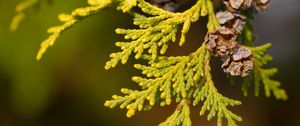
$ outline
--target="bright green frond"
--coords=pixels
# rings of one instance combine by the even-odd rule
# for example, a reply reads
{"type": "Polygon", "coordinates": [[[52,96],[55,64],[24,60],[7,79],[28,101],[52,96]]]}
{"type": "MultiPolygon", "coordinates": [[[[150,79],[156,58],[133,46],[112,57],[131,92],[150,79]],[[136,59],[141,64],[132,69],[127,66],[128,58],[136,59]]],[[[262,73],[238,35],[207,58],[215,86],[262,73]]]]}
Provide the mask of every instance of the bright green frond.
{"type": "MultiPolygon", "coordinates": [[[[90,15],[97,14],[103,9],[110,6],[112,2],[116,2],[116,9],[133,16],[133,23],[138,28],[130,29],[116,28],[115,33],[124,35],[125,41],[116,42],[115,45],[122,50],[110,54],[110,60],[106,62],[105,69],[114,68],[120,62],[124,65],[133,53],[136,59],[142,59],[149,62],[145,64],[134,64],[135,69],[142,71],[142,75],[132,77],[132,80],[141,87],[137,90],[133,90],[125,88],[121,89],[122,95],[113,95],[111,100],[107,100],[104,104],[106,107],[113,108],[118,106],[122,109],[127,109],[127,117],[131,117],[138,111],[146,111],[152,109],[154,105],[158,104],[162,106],[170,105],[175,102],[177,106],[173,114],[168,117],[160,126],[191,126],[190,109],[191,104],[195,106],[203,103],[200,112],[200,116],[207,114],[207,121],[216,118],[217,122],[217,126],[222,126],[225,119],[228,126],[237,126],[237,122],[243,121],[241,117],[229,110],[229,107],[237,106],[242,104],[240,101],[229,98],[221,94],[216,87],[212,79],[210,62],[211,56],[215,56],[223,61],[222,68],[229,75],[233,75],[235,79],[243,77],[241,87],[244,95],[247,95],[249,86],[253,83],[254,87],[255,95],[258,96],[260,87],[264,88],[265,94],[268,98],[273,94],[275,98],[285,100],[287,99],[287,94],[281,87],[281,83],[270,78],[279,71],[275,68],[267,69],[263,67],[272,60],[272,56],[265,54],[271,43],[256,47],[252,47],[255,39],[252,22],[254,6],[263,6],[263,3],[253,3],[258,1],[246,1],[251,3],[245,3],[241,4],[242,8],[232,8],[228,1],[223,1],[226,8],[221,8],[219,13],[215,14],[215,8],[212,0],[197,0],[195,4],[184,12],[170,12],[163,9],[160,4],[167,5],[166,1],[130,0],[87,0],[89,6],[76,9],[69,14],[61,14],[57,17],[63,24],[47,29],[51,35],[41,43],[41,47],[36,57],[39,61],[50,46],[51,47],[62,33],[90,15]],[[186,36],[189,31],[192,24],[199,20],[201,16],[207,16],[207,25],[206,27],[208,31],[203,44],[194,52],[185,56],[164,56],[169,46],[170,42],[177,42],[181,47],[186,41],[186,36]],[[230,73],[246,72],[245,76],[235,76],[241,74],[232,74],[230,73]]],[[[25,18],[27,9],[37,5],[38,0],[28,0],[19,4],[16,9],[17,14],[13,19],[11,26],[12,31],[16,30],[19,23],[25,18]]],[[[178,4],[182,1],[172,1],[168,4],[178,4]]],[[[235,2],[243,3],[242,1],[229,1],[230,3],[235,2]]]]}
{"type": "Polygon", "coordinates": [[[270,97],[272,92],[276,99],[280,99],[285,100],[288,98],[286,93],[284,89],[281,89],[281,83],[278,81],[272,80],[271,77],[275,74],[276,74],[278,70],[275,68],[271,68],[269,69],[263,68],[268,62],[272,60],[272,58],[270,55],[266,55],[265,52],[268,51],[266,50],[272,46],[269,43],[264,45],[252,48],[251,49],[253,52],[254,68],[253,73],[253,77],[255,84],[255,95],[258,96],[259,94],[260,85],[263,84],[266,96],[269,97],[270,97]]]}
{"type": "MultiPolygon", "coordinates": [[[[125,96],[120,96],[113,98],[113,100],[106,101],[105,106],[114,107],[119,104],[121,108],[127,108],[129,113],[128,115],[132,116],[132,112],[134,112],[137,110],[142,110],[143,106],[145,100],[148,100],[150,104],[148,105],[153,106],[159,98],[162,99],[160,106],[170,105],[173,97],[175,96],[178,101],[179,102],[187,97],[189,91],[193,90],[192,87],[198,86],[198,81],[201,75],[203,76],[203,66],[204,58],[206,51],[204,43],[197,51],[189,56],[167,57],[159,57],[157,62],[150,61],[151,66],[136,64],[134,68],[142,70],[142,73],[147,76],[147,78],[141,77],[136,76],[131,79],[140,85],[143,91],[131,91],[127,89],[125,93],[124,92],[124,88],[122,92],[125,94],[125,96]],[[129,91],[130,93],[126,92],[129,91]]],[[[152,59],[146,55],[142,57],[145,59],[152,59]]]]}
{"type": "Polygon", "coordinates": [[[63,24],[59,26],[55,26],[48,29],[48,33],[52,34],[45,40],[41,43],[41,47],[36,57],[37,60],[40,60],[45,52],[47,51],[47,49],[55,43],[57,39],[64,31],[73,26],[77,23],[82,19],[87,17],[93,14],[97,13],[104,8],[108,7],[111,3],[113,1],[109,0],[88,0],[89,5],[88,7],[78,8],[71,12],[71,14],[60,14],[58,17],[59,19],[63,24]]]}
{"type": "MultiPolygon", "coordinates": [[[[202,10],[201,15],[206,15],[207,12],[208,14],[208,20],[207,25],[208,31],[213,31],[211,30],[218,29],[220,27],[219,22],[215,15],[215,11],[214,9],[213,2],[210,0],[206,0],[206,8],[208,10],[204,11],[202,11],[206,9],[203,9],[202,10]]],[[[205,6],[203,7],[205,8],[205,6]]]]}
{"type": "Polygon", "coordinates": [[[117,8],[118,10],[122,10],[124,13],[130,11],[133,7],[137,5],[137,0],[119,0],[120,2],[119,6],[117,8]]]}
{"type": "Polygon", "coordinates": [[[180,104],[178,104],[176,109],[174,113],[166,119],[163,123],[159,124],[159,126],[177,126],[181,124],[183,126],[191,126],[192,124],[190,117],[190,111],[189,102],[191,101],[184,99],[186,100],[182,100],[180,104]]]}
{"type": "MultiPolygon", "coordinates": [[[[125,34],[124,38],[130,40],[129,42],[117,42],[116,46],[120,47],[122,51],[120,52],[112,53],[110,56],[111,60],[106,63],[105,69],[109,69],[115,67],[120,60],[122,64],[125,64],[132,53],[135,53],[135,58],[138,59],[144,54],[146,49],[151,56],[152,54],[151,60],[155,60],[159,54],[157,53],[164,54],[168,47],[169,42],[176,42],[176,34],[181,25],[182,27],[179,43],[181,47],[185,42],[185,37],[191,25],[191,23],[195,22],[199,19],[201,8],[211,8],[206,6],[212,6],[210,0],[199,0],[194,6],[182,13],[176,13],[168,12],[162,9],[148,3],[142,0],[138,0],[138,7],[145,13],[152,16],[146,16],[142,14],[135,12],[130,12],[134,17],[134,24],[139,26],[139,29],[116,29],[116,34],[125,34]]],[[[210,15],[210,22],[213,23],[208,26],[214,28],[219,25],[216,19],[212,10],[208,10],[210,15]]],[[[201,15],[206,17],[206,14],[201,15]]]]}
{"type": "Polygon", "coordinates": [[[204,101],[203,105],[201,109],[200,114],[201,116],[205,114],[205,112],[208,112],[207,119],[210,120],[214,117],[217,117],[217,124],[218,126],[222,126],[222,119],[224,118],[227,120],[228,126],[237,126],[236,122],[238,122],[243,121],[241,117],[235,114],[226,107],[231,106],[241,105],[241,102],[239,101],[228,98],[219,93],[214,85],[214,83],[211,76],[210,69],[210,63],[209,65],[210,60],[209,55],[211,54],[207,54],[205,61],[204,67],[205,69],[205,79],[204,86],[199,88],[194,92],[194,96],[195,100],[194,99],[193,105],[197,105],[199,101],[204,101]]]}
{"type": "Polygon", "coordinates": [[[38,4],[38,0],[25,0],[25,1],[18,4],[15,9],[16,13],[17,13],[13,18],[10,25],[10,30],[12,31],[16,31],[18,29],[19,25],[24,19],[26,16],[26,11],[35,6],[38,4]]]}

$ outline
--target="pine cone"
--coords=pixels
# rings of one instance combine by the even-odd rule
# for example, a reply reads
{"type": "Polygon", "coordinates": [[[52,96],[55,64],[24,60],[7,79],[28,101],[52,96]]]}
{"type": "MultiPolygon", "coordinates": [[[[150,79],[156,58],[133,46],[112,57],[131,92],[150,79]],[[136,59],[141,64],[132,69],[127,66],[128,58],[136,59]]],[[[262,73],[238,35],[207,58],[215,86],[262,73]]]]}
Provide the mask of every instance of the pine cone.
{"type": "Polygon", "coordinates": [[[243,30],[244,27],[246,23],[246,17],[242,15],[234,13],[232,13],[228,11],[221,11],[216,14],[217,19],[218,18],[220,25],[225,26],[225,27],[230,29],[236,33],[234,34],[240,34],[243,30]]]}
{"type": "Polygon", "coordinates": [[[223,57],[231,54],[233,50],[234,47],[236,47],[237,42],[235,42],[236,37],[235,33],[230,30],[230,29],[223,27],[217,30],[214,30],[208,33],[205,38],[206,47],[214,56],[219,57],[223,57]]]}
{"type": "Polygon", "coordinates": [[[270,2],[270,0],[256,0],[255,6],[256,4],[256,8],[258,11],[262,11],[266,10],[270,2]]]}
{"type": "Polygon", "coordinates": [[[233,54],[229,56],[224,57],[222,58],[223,62],[222,67],[224,72],[227,73],[228,73],[233,76],[239,76],[244,77],[250,74],[253,68],[253,63],[251,59],[252,52],[248,49],[244,47],[240,46],[233,50],[233,54]]]}
{"type": "Polygon", "coordinates": [[[229,11],[234,12],[235,12],[241,9],[247,9],[251,7],[253,2],[252,0],[224,0],[224,3],[229,11]]]}
{"type": "MultiPolygon", "coordinates": [[[[225,73],[228,73],[233,76],[239,76],[244,77],[248,75],[252,71],[253,67],[253,63],[251,59],[252,53],[249,49],[242,46],[237,42],[235,41],[237,34],[228,28],[223,27],[217,30],[214,30],[210,32],[206,35],[205,40],[206,48],[216,57],[222,58],[223,63],[221,67],[225,73]]],[[[229,19],[231,18],[227,18],[225,19],[229,19]]]]}
{"type": "Polygon", "coordinates": [[[270,0],[224,0],[224,4],[226,5],[228,11],[233,12],[239,11],[240,10],[244,10],[252,7],[255,6],[255,8],[259,11],[263,11],[267,9],[268,5],[270,2],[270,0]]]}

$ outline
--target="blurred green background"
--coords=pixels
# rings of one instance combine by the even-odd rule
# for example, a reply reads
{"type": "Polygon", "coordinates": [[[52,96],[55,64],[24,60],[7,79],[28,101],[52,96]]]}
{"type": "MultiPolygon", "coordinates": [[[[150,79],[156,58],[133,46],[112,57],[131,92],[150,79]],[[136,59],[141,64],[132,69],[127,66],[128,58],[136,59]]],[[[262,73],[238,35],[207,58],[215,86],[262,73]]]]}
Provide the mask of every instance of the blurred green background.
{"type": "MultiPolygon", "coordinates": [[[[117,126],[121,125],[146,126],[154,126],[166,119],[172,112],[175,106],[163,107],[157,107],[148,112],[139,112],[132,119],[127,119],[124,111],[117,108],[109,109],[103,106],[104,101],[111,98],[112,94],[118,94],[121,87],[136,88],[135,83],[131,82],[131,76],[140,74],[132,68],[133,60],[125,65],[120,65],[116,68],[108,71],[103,70],[110,53],[119,50],[114,46],[114,42],[122,40],[122,36],[114,34],[114,29],[120,27],[131,28],[131,17],[116,11],[112,8],[101,13],[88,18],[63,34],[58,40],[55,46],[49,49],[44,58],[38,62],[34,59],[41,41],[47,37],[46,28],[58,24],[57,15],[63,12],[67,13],[76,8],[86,5],[86,0],[54,0],[50,5],[43,1],[39,8],[30,10],[28,16],[16,32],[9,32],[9,25],[14,13],[15,5],[22,0],[0,0],[0,126],[103,126],[117,126]]],[[[224,73],[218,70],[219,62],[213,67],[214,71],[213,76],[220,91],[230,97],[243,101],[243,105],[232,109],[243,117],[244,121],[239,126],[300,126],[299,82],[300,46],[300,20],[300,0],[273,0],[268,11],[258,15],[255,21],[256,31],[258,38],[256,45],[260,45],[264,42],[273,42],[273,48],[268,52],[273,55],[275,60],[269,65],[279,67],[280,72],[275,78],[282,82],[289,95],[289,100],[285,102],[277,101],[273,98],[265,98],[262,91],[260,97],[254,97],[252,94],[246,97],[243,96],[239,85],[229,86],[224,73]]],[[[178,51],[178,47],[175,43],[169,50],[171,55],[185,55],[193,51],[200,45],[205,33],[205,22],[200,22],[193,25],[187,44],[178,51]]],[[[215,120],[207,122],[205,117],[198,117],[200,105],[192,109],[192,117],[194,125],[215,126],[215,120]]]]}

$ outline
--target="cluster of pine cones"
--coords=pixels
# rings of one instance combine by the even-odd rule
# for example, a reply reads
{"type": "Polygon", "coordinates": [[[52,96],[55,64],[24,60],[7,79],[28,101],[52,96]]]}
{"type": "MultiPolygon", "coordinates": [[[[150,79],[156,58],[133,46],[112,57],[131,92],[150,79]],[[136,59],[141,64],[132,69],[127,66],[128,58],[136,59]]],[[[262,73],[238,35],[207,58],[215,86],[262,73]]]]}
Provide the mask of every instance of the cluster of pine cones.
{"type": "MultiPolygon", "coordinates": [[[[270,2],[270,0],[223,0],[224,5],[227,10],[219,12],[215,15],[218,18],[219,22],[222,27],[219,29],[208,32],[205,38],[206,47],[212,54],[214,56],[222,59],[223,63],[221,67],[225,73],[229,73],[232,76],[239,76],[244,77],[250,74],[253,69],[252,52],[247,48],[243,46],[236,41],[237,36],[242,33],[243,30],[246,23],[247,18],[239,13],[243,10],[252,9],[258,10],[256,11],[261,11],[265,10],[270,2]]],[[[182,4],[187,0],[147,0],[152,4],[164,9],[165,10],[173,12],[182,4]]]]}
{"type": "Polygon", "coordinates": [[[255,7],[259,11],[264,10],[268,7],[269,0],[224,0],[224,4],[226,7],[226,11],[217,12],[216,17],[218,18],[219,22],[222,27],[219,29],[208,32],[205,38],[206,47],[214,56],[222,59],[223,63],[221,67],[225,73],[229,73],[232,76],[239,76],[244,77],[250,74],[253,69],[252,52],[247,48],[239,44],[236,40],[237,36],[242,32],[246,23],[246,17],[240,14],[239,15],[239,11],[251,8],[251,7],[255,7]]]}
{"type": "Polygon", "coordinates": [[[238,12],[236,11],[248,9],[252,7],[255,7],[258,11],[262,11],[266,9],[267,8],[270,1],[271,0],[224,0],[224,3],[229,11],[234,12],[238,12]]]}

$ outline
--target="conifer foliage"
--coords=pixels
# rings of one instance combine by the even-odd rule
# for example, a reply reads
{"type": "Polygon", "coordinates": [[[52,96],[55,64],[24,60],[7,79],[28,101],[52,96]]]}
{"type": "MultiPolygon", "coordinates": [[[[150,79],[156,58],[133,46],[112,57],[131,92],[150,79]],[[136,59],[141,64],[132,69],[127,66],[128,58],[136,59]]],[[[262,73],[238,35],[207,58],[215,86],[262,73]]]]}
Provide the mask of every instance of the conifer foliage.
{"type": "MultiPolygon", "coordinates": [[[[181,4],[180,0],[152,0],[148,1],[142,0],[88,0],[88,6],[76,9],[69,14],[59,14],[59,19],[62,23],[61,25],[49,28],[48,31],[51,35],[43,42],[36,58],[40,60],[48,48],[54,44],[62,33],[90,15],[96,14],[113,4],[117,4],[117,9],[123,12],[133,16],[133,24],[139,27],[136,29],[129,29],[117,28],[115,33],[124,35],[125,41],[116,42],[116,46],[120,48],[120,52],[114,52],[110,54],[110,60],[105,64],[105,69],[110,69],[116,67],[119,62],[125,64],[131,55],[135,55],[135,59],[143,59],[149,62],[146,64],[135,64],[134,67],[142,72],[143,76],[135,76],[131,79],[140,86],[140,90],[135,90],[124,88],[121,89],[123,96],[113,95],[111,100],[107,100],[104,104],[106,107],[113,108],[118,106],[122,109],[127,109],[127,117],[131,117],[138,111],[148,111],[156,105],[164,106],[174,104],[178,104],[173,113],[159,126],[175,126],[180,125],[187,126],[191,126],[190,109],[193,106],[200,106],[200,116],[206,115],[208,120],[216,118],[218,126],[222,126],[223,120],[226,120],[228,126],[237,126],[237,122],[242,121],[242,118],[227,108],[233,106],[242,105],[240,101],[225,96],[220,93],[216,87],[211,74],[211,69],[210,65],[212,57],[216,57],[223,61],[222,68],[224,72],[231,76],[236,76],[244,79],[241,85],[244,95],[247,95],[249,86],[253,85],[255,90],[254,94],[258,97],[261,84],[267,97],[274,95],[276,99],[286,100],[287,96],[279,81],[272,80],[271,77],[277,72],[276,68],[267,69],[263,67],[273,58],[265,53],[272,44],[267,44],[256,47],[252,46],[255,39],[252,33],[253,27],[251,23],[255,14],[266,9],[270,0],[223,0],[223,5],[220,12],[215,12],[213,0],[196,0],[195,4],[184,12],[175,12],[176,8],[181,4]],[[208,31],[203,43],[196,51],[186,56],[164,56],[170,42],[177,42],[181,47],[186,41],[186,36],[192,24],[200,19],[200,15],[208,18],[207,27],[208,31]],[[202,108],[198,103],[202,102],[202,108]]],[[[28,0],[17,6],[17,15],[13,18],[11,30],[15,30],[23,17],[26,9],[28,9],[36,4],[39,0],[28,0]]]]}
{"type": "Polygon", "coordinates": [[[38,2],[38,0],[25,0],[25,1],[20,3],[16,6],[15,10],[17,14],[13,17],[10,27],[10,30],[13,31],[17,30],[19,26],[19,25],[21,22],[26,16],[26,11],[31,8],[35,6],[37,6],[38,2]]]}

